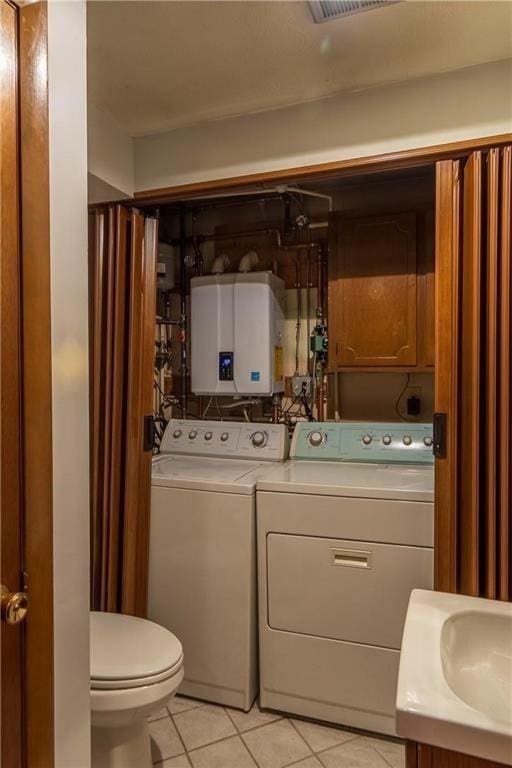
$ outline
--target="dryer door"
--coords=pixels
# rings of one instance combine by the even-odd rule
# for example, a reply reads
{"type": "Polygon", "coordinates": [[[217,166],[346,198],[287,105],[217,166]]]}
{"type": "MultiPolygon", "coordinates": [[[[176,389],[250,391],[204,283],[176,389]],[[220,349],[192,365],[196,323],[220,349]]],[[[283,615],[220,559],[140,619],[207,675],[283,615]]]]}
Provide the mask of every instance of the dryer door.
{"type": "Polygon", "coordinates": [[[433,550],[428,548],[371,543],[360,541],[271,533],[267,537],[268,599],[268,623],[272,629],[377,646],[399,649],[409,596],[413,588],[431,589],[433,585],[433,550]]]}

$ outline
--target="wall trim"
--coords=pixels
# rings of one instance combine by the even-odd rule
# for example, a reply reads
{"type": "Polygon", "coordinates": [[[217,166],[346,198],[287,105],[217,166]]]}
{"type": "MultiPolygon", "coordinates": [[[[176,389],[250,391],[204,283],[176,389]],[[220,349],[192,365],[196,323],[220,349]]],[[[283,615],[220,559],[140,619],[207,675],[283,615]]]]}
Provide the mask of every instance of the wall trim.
{"type": "Polygon", "coordinates": [[[239,188],[257,185],[283,183],[292,181],[317,180],[327,179],[337,176],[362,175],[387,170],[396,170],[432,164],[442,159],[454,159],[475,150],[510,144],[512,140],[512,132],[485,137],[393,152],[365,157],[360,157],[275,171],[269,171],[168,187],[144,190],[135,193],[133,200],[139,203],[161,203],[184,198],[193,198],[209,192],[215,193],[233,190],[234,195],[239,188]]]}

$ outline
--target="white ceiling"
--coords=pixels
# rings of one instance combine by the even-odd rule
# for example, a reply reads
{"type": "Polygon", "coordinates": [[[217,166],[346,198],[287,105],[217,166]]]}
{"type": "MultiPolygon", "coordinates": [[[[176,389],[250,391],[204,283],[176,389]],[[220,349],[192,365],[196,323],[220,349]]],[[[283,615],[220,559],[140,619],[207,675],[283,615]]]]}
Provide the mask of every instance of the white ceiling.
{"type": "Polygon", "coordinates": [[[327,23],[315,25],[305,2],[273,0],[204,1],[186,0],[158,1],[88,0],[88,64],[89,98],[112,115],[119,125],[133,135],[141,135],[213,119],[284,106],[348,90],[361,89],[512,56],[512,1],[483,0],[449,2],[436,0],[414,2],[410,0],[327,23]]]}

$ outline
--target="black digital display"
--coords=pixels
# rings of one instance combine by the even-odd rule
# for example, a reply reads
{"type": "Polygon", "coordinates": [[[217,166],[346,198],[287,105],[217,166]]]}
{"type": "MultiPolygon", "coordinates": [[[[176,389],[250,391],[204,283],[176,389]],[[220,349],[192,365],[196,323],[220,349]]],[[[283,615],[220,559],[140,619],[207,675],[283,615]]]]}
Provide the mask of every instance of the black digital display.
{"type": "Polygon", "coordinates": [[[233,381],[233,353],[224,351],[219,353],[219,381],[233,381]]]}

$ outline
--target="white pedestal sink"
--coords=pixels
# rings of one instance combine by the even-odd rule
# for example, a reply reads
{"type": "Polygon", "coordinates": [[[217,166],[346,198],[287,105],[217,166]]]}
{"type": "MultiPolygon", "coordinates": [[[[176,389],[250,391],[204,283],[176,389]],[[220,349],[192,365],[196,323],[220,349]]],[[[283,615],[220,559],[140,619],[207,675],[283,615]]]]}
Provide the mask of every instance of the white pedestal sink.
{"type": "Polygon", "coordinates": [[[396,725],[398,734],[408,739],[507,764],[512,766],[512,604],[444,593],[415,590],[411,596],[403,635],[396,705],[396,725]]]}

